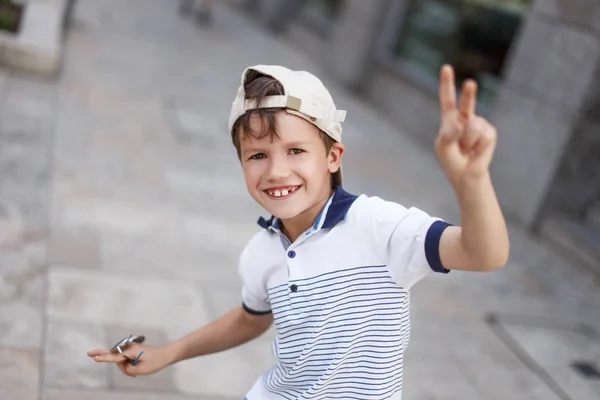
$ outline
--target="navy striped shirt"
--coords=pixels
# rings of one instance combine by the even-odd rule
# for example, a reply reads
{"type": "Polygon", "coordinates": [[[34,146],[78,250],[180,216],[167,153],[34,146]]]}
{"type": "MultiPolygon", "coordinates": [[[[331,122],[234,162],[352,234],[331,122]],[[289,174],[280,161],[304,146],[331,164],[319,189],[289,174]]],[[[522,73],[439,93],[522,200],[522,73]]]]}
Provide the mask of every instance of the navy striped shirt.
{"type": "Polygon", "coordinates": [[[431,272],[449,272],[441,266],[438,252],[441,233],[447,224],[415,208],[407,209],[399,205],[373,197],[351,195],[338,188],[311,228],[292,244],[279,232],[277,219],[259,222],[265,229],[254,236],[242,254],[240,262],[244,308],[254,314],[273,313],[276,332],[273,348],[277,363],[258,380],[246,396],[248,400],[281,399],[401,399],[403,356],[410,336],[409,290],[412,285],[431,272]]]}

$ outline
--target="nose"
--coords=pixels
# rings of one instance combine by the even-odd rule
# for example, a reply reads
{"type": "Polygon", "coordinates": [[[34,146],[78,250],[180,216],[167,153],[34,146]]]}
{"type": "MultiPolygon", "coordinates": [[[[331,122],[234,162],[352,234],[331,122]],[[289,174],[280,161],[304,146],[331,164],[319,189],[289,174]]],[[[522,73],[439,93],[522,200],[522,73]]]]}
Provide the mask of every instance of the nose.
{"type": "Polygon", "coordinates": [[[271,157],[270,160],[267,176],[268,181],[276,181],[281,180],[287,178],[290,174],[289,166],[286,157],[271,157]]]}

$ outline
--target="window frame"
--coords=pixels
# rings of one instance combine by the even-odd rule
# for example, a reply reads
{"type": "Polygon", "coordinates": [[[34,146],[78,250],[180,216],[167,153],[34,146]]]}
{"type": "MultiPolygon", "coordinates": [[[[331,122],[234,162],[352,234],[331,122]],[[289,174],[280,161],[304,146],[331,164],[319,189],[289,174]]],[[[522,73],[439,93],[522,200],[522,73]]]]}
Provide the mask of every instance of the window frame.
{"type": "MultiPolygon", "coordinates": [[[[306,11],[300,2],[297,6],[298,12],[297,18],[300,23],[309,28],[315,31],[317,34],[328,38],[332,33],[334,28],[333,24],[339,20],[338,16],[336,16],[330,21],[326,16],[321,16],[310,13],[306,11]]],[[[338,15],[342,15],[344,6],[343,4],[345,0],[339,0],[342,2],[338,15]]]]}
{"type": "MultiPolygon", "coordinates": [[[[385,19],[383,30],[377,42],[375,54],[376,62],[384,69],[399,77],[411,86],[415,87],[436,98],[438,95],[439,79],[425,72],[420,71],[418,67],[414,66],[394,55],[396,47],[398,43],[400,32],[404,29],[407,22],[409,8],[411,0],[388,0],[389,10],[385,19]]],[[[477,102],[478,113],[483,116],[488,116],[491,112],[502,89],[505,84],[503,80],[494,99],[488,103],[477,102]]],[[[517,46],[521,36],[516,35],[513,39],[511,46],[517,46]]],[[[457,95],[460,96],[461,88],[460,82],[457,86],[457,95]]],[[[509,55],[505,62],[510,62],[510,53],[509,55]]],[[[504,68],[509,67],[505,63],[504,68]]]]}
{"type": "Polygon", "coordinates": [[[407,20],[410,0],[393,0],[389,2],[389,11],[385,20],[383,30],[377,45],[376,52],[376,56],[377,60],[381,66],[406,80],[412,85],[417,87],[426,92],[437,96],[438,88],[438,80],[428,74],[419,71],[411,66],[407,63],[394,56],[394,50],[400,33],[405,27],[407,20]]]}

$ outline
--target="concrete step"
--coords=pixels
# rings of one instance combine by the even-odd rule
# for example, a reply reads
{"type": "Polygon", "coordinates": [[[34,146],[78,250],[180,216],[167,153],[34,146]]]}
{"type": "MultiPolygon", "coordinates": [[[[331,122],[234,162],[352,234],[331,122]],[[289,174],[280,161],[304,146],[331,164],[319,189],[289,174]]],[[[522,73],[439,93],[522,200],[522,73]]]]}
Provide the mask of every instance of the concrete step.
{"type": "Polygon", "coordinates": [[[576,220],[561,216],[554,216],[549,218],[543,223],[540,235],[568,257],[590,269],[600,277],[600,224],[592,224],[588,219],[584,220],[576,220]]]}

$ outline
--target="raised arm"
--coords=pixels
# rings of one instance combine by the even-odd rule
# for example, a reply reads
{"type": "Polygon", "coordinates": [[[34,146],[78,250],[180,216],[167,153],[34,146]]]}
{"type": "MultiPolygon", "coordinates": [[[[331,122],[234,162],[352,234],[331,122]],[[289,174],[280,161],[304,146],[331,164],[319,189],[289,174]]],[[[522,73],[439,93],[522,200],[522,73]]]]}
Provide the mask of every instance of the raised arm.
{"type": "Polygon", "coordinates": [[[441,70],[440,77],[439,96],[441,115],[441,125],[435,147],[438,158],[457,196],[461,214],[461,226],[448,228],[444,231],[440,240],[440,258],[444,267],[448,269],[476,271],[489,271],[501,268],[506,264],[509,254],[509,239],[505,220],[492,183],[489,169],[496,145],[497,133],[495,127],[486,120],[475,113],[477,94],[477,83],[471,80],[464,81],[460,100],[457,106],[454,71],[451,66],[445,65],[441,70]]]}

